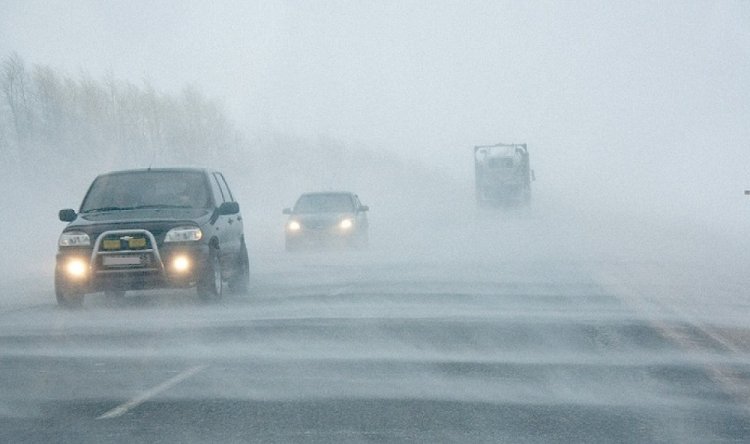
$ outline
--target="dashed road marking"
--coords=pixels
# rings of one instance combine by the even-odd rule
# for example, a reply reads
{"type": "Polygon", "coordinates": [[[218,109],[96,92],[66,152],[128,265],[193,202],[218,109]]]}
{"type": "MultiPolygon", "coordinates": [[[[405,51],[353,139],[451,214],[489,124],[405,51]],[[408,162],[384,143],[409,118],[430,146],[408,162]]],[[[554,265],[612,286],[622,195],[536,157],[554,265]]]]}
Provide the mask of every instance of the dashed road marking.
{"type": "Polygon", "coordinates": [[[185,380],[206,369],[208,365],[199,365],[190,368],[173,377],[161,384],[150,389],[125,403],[120,405],[96,418],[96,420],[117,418],[122,415],[153,397],[164,391],[185,380]]]}

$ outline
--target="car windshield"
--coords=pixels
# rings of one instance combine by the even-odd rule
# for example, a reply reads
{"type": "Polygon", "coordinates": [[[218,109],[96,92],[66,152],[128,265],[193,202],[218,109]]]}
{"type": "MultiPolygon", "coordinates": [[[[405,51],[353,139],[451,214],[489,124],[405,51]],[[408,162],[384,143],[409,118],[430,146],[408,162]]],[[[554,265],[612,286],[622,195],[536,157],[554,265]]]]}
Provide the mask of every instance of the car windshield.
{"type": "Polygon", "coordinates": [[[199,172],[171,171],[143,171],[111,174],[98,177],[92,185],[81,207],[81,213],[100,211],[148,208],[207,208],[209,204],[209,196],[203,174],[199,172]]]}
{"type": "Polygon", "coordinates": [[[295,213],[328,213],[353,212],[353,204],[351,198],[348,194],[308,194],[300,197],[295,205],[294,210],[295,213]]]}

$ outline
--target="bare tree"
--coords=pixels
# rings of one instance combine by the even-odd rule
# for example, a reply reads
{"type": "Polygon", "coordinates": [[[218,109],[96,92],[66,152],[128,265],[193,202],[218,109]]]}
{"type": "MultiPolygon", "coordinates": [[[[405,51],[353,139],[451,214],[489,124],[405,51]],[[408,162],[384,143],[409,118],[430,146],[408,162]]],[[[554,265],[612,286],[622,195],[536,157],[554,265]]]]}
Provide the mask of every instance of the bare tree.
{"type": "Polygon", "coordinates": [[[29,125],[29,117],[26,86],[27,76],[24,63],[20,56],[14,52],[3,60],[0,81],[0,86],[11,114],[11,117],[18,147],[22,146],[30,130],[29,125]]]}
{"type": "Polygon", "coordinates": [[[58,75],[51,68],[44,66],[36,66],[33,71],[32,76],[32,83],[38,118],[39,134],[41,141],[46,144],[60,143],[65,140],[64,111],[65,98],[64,97],[63,86],[58,75]]]}
{"type": "Polygon", "coordinates": [[[2,60],[0,67],[0,154],[3,160],[15,156],[23,161],[45,162],[52,165],[83,160],[97,160],[103,165],[120,160],[167,161],[186,159],[190,163],[213,160],[218,153],[227,154],[233,149],[244,144],[243,138],[227,118],[220,104],[204,96],[197,87],[187,87],[178,96],[161,93],[147,80],[142,87],[130,83],[116,80],[111,71],[100,81],[85,73],[75,78],[59,73],[47,66],[34,66],[30,76],[20,56],[14,53],[2,60]]]}

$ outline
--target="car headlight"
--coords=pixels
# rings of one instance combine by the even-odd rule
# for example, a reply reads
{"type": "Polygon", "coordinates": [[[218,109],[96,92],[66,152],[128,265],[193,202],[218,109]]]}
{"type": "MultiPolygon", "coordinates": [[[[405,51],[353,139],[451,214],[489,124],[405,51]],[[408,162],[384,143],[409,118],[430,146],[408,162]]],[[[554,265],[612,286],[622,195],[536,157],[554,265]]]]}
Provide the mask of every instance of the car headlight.
{"type": "Polygon", "coordinates": [[[344,219],[339,223],[339,227],[344,230],[347,230],[352,228],[354,223],[352,219],[346,218],[348,219],[344,219]]]}
{"type": "Polygon", "coordinates": [[[61,234],[57,245],[64,247],[73,246],[90,246],[90,238],[88,234],[81,232],[65,232],[61,234]]]}
{"type": "Polygon", "coordinates": [[[287,225],[287,229],[290,231],[298,231],[301,229],[301,225],[299,222],[295,221],[290,221],[287,225]]]}
{"type": "Polygon", "coordinates": [[[166,234],[164,242],[180,242],[199,241],[202,237],[202,232],[199,227],[177,227],[170,230],[166,234]]]}

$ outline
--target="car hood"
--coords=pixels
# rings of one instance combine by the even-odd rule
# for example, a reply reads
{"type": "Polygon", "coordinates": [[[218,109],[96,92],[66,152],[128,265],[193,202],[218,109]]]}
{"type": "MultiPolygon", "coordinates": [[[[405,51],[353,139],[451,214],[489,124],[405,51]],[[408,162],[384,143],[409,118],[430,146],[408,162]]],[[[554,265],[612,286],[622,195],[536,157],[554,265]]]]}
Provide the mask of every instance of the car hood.
{"type": "Polygon", "coordinates": [[[354,217],[354,213],[344,212],[335,212],[331,213],[295,213],[290,216],[290,219],[298,220],[311,221],[339,221],[344,218],[350,217],[354,217]]]}

